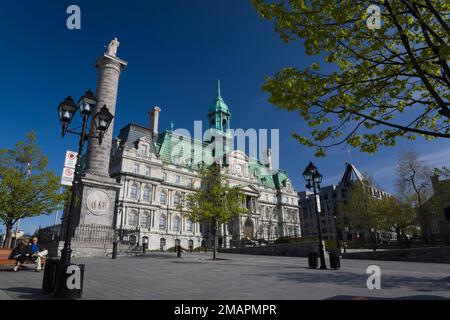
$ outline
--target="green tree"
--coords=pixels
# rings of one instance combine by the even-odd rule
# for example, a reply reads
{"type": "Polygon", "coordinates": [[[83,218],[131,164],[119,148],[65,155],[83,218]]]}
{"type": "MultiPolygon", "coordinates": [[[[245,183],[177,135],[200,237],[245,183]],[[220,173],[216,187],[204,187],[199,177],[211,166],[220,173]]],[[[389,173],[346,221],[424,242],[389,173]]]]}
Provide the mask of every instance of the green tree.
{"type": "Polygon", "coordinates": [[[375,153],[378,147],[395,145],[397,139],[403,137],[413,140],[420,134],[431,140],[437,137],[450,138],[450,68],[448,64],[450,27],[448,17],[450,2],[434,0],[328,1],[286,0],[275,3],[262,0],[251,0],[261,17],[275,21],[275,30],[286,43],[302,39],[306,53],[317,57],[317,61],[303,70],[288,66],[273,77],[268,77],[262,89],[271,94],[269,101],[283,109],[297,112],[313,129],[310,136],[292,134],[299,142],[307,146],[316,147],[316,156],[324,156],[327,148],[346,143],[364,152],[375,153]],[[372,30],[367,24],[374,19],[368,5],[377,5],[381,13],[381,28],[372,30]]]}
{"type": "Polygon", "coordinates": [[[416,208],[412,205],[413,201],[409,199],[402,197],[394,196],[392,197],[384,198],[380,200],[379,207],[380,219],[384,222],[381,223],[389,228],[393,228],[397,235],[397,240],[401,241],[407,233],[413,234],[417,229],[418,221],[418,217],[416,208]]]}
{"type": "Polygon", "coordinates": [[[371,192],[371,180],[365,180],[362,182],[354,182],[353,186],[350,189],[349,199],[341,206],[340,210],[345,220],[349,222],[353,229],[362,230],[364,235],[373,235],[376,230],[384,230],[386,226],[385,221],[382,217],[381,211],[380,200],[374,197],[371,192]]]}
{"type": "Polygon", "coordinates": [[[184,201],[180,204],[179,208],[186,208],[186,214],[191,221],[210,226],[214,243],[213,258],[216,261],[216,250],[218,241],[217,232],[220,225],[227,223],[240,214],[248,212],[243,206],[244,200],[244,194],[236,187],[231,187],[227,181],[226,177],[222,175],[220,165],[216,164],[209,166],[205,166],[199,169],[199,175],[201,179],[201,187],[193,193],[186,196],[184,201]]]}
{"type": "Polygon", "coordinates": [[[47,169],[48,160],[42,153],[41,149],[36,143],[36,134],[33,132],[26,134],[26,140],[16,143],[15,149],[0,149],[0,218],[6,229],[6,237],[5,246],[10,248],[13,226],[21,219],[51,213],[59,208],[63,200],[64,195],[58,194],[59,184],[59,179],[55,174],[47,169]]]}

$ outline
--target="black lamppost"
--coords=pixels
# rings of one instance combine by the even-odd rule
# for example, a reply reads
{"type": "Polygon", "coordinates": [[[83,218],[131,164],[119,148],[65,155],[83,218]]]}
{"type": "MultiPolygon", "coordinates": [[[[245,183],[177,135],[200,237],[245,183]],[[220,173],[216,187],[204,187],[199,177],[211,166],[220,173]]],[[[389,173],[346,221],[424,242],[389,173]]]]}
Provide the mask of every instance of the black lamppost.
{"type": "Polygon", "coordinates": [[[317,192],[320,191],[320,186],[323,177],[315,166],[312,162],[310,162],[303,173],[303,177],[307,183],[306,186],[307,189],[313,189],[314,195],[314,200],[316,209],[317,217],[317,221],[319,240],[320,269],[327,269],[325,258],[323,243],[322,237],[321,222],[319,209],[318,204],[317,196],[317,192]]]}
{"type": "Polygon", "coordinates": [[[340,240],[339,238],[340,234],[340,230],[338,226],[337,217],[336,213],[333,217],[334,218],[336,234],[336,246],[339,253],[340,247],[340,240]]]}
{"type": "Polygon", "coordinates": [[[77,200],[78,190],[81,180],[81,161],[83,152],[84,144],[89,138],[94,138],[98,139],[101,145],[105,132],[107,131],[114,117],[105,105],[94,115],[93,120],[97,133],[96,135],[92,135],[87,132],[87,126],[89,118],[97,105],[98,100],[89,89],[78,101],[78,107],[70,95],[57,107],[59,118],[62,128],[62,135],[64,137],[68,133],[74,134],[80,136],[78,154],[75,169],[71,198],[68,212],[66,218],[65,242],[64,247],[61,252],[61,257],[59,261],[59,274],[56,286],[56,293],[62,293],[67,291],[64,273],[70,264],[72,251],[71,246],[71,226],[74,212],[77,200]],[[77,110],[79,109],[82,119],[82,123],[81,132],[69,130],[69,126],[77,110]]]}
{"type": "Polygon", "coordinates": [[[375,230],[374,228],[371,228],[371,232],[372,244],[372,248],[374,252],[375,252],[377,248],[376,243],[377,243],[377,239],[376,235],[375,230]]]}

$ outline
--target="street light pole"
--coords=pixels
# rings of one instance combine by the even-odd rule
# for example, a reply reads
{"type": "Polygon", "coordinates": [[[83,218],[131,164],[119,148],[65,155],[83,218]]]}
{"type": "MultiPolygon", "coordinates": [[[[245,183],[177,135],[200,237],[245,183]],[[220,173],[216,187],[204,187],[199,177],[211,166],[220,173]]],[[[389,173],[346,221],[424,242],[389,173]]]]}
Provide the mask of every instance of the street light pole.
{"type": "Polygon", "coordinates": [[[71,236],[70,234],[71,230],[72,216],[75,209],[76,199],[78,192],[78,187],[80,182],[81,172],[81,163],[84,146],[84,143],[86,139],[86,131],[89,114],[84,114],[83,119],[82,130],[80,136],[79,146],[76,164],[71,196],[69,211],[67,215],[65,235],[65,241],[64,246],[61,252],[60,264],[65,265],[70,265],[71,255],[72,251],[71,246],[71,236]]]}
{"type": "Polygon", "coordinates": [[[320,189],[320,184],[322,181],[322,176],[311,161],[303,173],[303,175],[307,183],[306,188],[309,189],[313,189],[315,206],[317,217],[317,222],[319,241],[320,269],[327,269],[325,258],[323,242],[322,234],[320,212],[319,203],[317,196],[320,189]]]}
{"type": "Polygon", "coordinates": [[[319,203],[317,199],[317,190],[316,183],[313,183],[313,190],[314,194],[315,202],[317,216],[317,220],[319,239],[319,245],[320,265],[320,269],[327,269],[324,252],[323,239],[322,235],[321,222],[320,216],[319,203]]]}
{"type": "MultiPolygon", "coordinates": [[[[56,282],[54,285],[49,283],[53,277],[49,274],[54,271],[46,270],[46,275],[44,273],[43,288],[54,288],[57,297],[68,298],[80,298],[81,294],[82,288],[69,288],[66,280],[68,276],[67,271],[71,264],[71,256],[72,252],[71,245],[72,220],[76,209],[79,189],[82,179],[81,175],[82,173],[81,164],[84,146],[85,141],[89,138],[95,138],[99,140],[99,144],[101,144],[105,133],[108,129],[114,117],[109,111],[105,104],[94,116],[92,120],[97,131],[97,135],[90,135],[87,131],[87,124],[91,115],[98,103],[97,99],[89,89],[79,100],[77,105],[71,96],[68,96],[57,108],[60,122],[62,126],[62,135],[63,137],[68,133],[74,134],[80,136],[77,160],[75,166],[75,170],[69,209],[66,214],[65,225],[64,246],[62,250],[60,259],[57,263],[56,282]],[[82,128],[80,133],[69,129],[69,126],[78,108],[82,117],[82,128]]],[[[80,278],[83,278],[84,271],[81,271],[80,278]]]]}
{"type": "Polygon", "coordinates": [[[336,246],[339,251],[340,249],[340,241],[339,237],[340,229],[338,227],[337,219],[337,215],[334,215],[335,226],[336,232],[336,246]]]}

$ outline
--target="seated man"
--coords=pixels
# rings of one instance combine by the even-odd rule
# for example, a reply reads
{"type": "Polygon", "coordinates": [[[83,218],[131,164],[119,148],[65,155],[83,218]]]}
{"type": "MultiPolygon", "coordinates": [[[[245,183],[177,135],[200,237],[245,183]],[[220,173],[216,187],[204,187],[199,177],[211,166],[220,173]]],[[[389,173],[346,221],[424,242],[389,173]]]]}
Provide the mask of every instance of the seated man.
{"type": "Polygon", "coordinates": [[[31,255],[31,253],[29,243],[29,239],[22,239],[22,240],[16,247],[12,252],[10,258],[16,260],[16,264],[13,269],[14,272],[18,272],[20,266],[26,262],[26,260],[28,260],[31,255]]]}
{"type": "Polygon", "coordinates": [[[36,272],[40,272],[42,267],[41,260],[41,258],[46,256],[49,252],[44,248],[38,244],[38,236],[37,238],[36,236],[32,238],[32,241],[30,247],[31,254],[30,256],[30,260],[36,262],[36,272]]]}

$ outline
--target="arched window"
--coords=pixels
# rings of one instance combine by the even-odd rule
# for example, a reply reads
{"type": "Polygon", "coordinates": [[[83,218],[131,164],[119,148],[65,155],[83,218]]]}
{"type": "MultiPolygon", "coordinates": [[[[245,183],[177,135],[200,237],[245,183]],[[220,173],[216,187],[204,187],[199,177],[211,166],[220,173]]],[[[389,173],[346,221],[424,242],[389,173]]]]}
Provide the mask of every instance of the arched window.
{"type": "Polygon", "coordinates": [[[227,120],[225,119],[223,119],[222,123],[222,127],[223,129],[227,129],[227,120]]]}
{"type": "Polygon", "coordinates": [[[167,220],[165,215],[163,213],[160,217],[159,222],[159,229],[161,230],[165,230],[166,228],[166,224],[167,220]]]}
{"type": "Polygon", "coordinates": [[[141,227],[148,228],[150,227],[150,213],[147,211],[145,211],[142,215],[140,221],[140,223],[141,227]]]}
{"type": "Polygon", "coordinates": [[[152,187],[147,185],[147,186],[144,187],[143,192],[143,200],[146,202],[150,202],[151,200],[152,187]]]}
{"type": "Polygon", "coordinates": [[[161,190],[160,195],[160,204],[165,204],[163,205],[167,204],[167,192],[165,190],[161,190]]]}
{"type": "Polygon", "coordinates": [[[174,205],[179,205],[180,203],[180,197],[181,197],[180,193],[176,192],[178,193],[175,193],[173,201],[174,203],[174,205]]]}
{"type": "Polygon", "coordinates": [[[136,200],[139,198],[139,185],[137,183],[133,183],[130,188],[130,198],[136,200]]]}
{"type": "Polygon", "coordinates": [[[174,225],[173,227],[174,231],[178,232],[181,231],[181,218],[177,216],[178,217],[175,217],[174,221],[174,225]]]}
{"type": "Polygon", "coordinates": [[[133,210],[129,213],[128,218],[128,225],[135,227],[137,226],[137,220],[138,214],[136,210],[133,210]]]}

